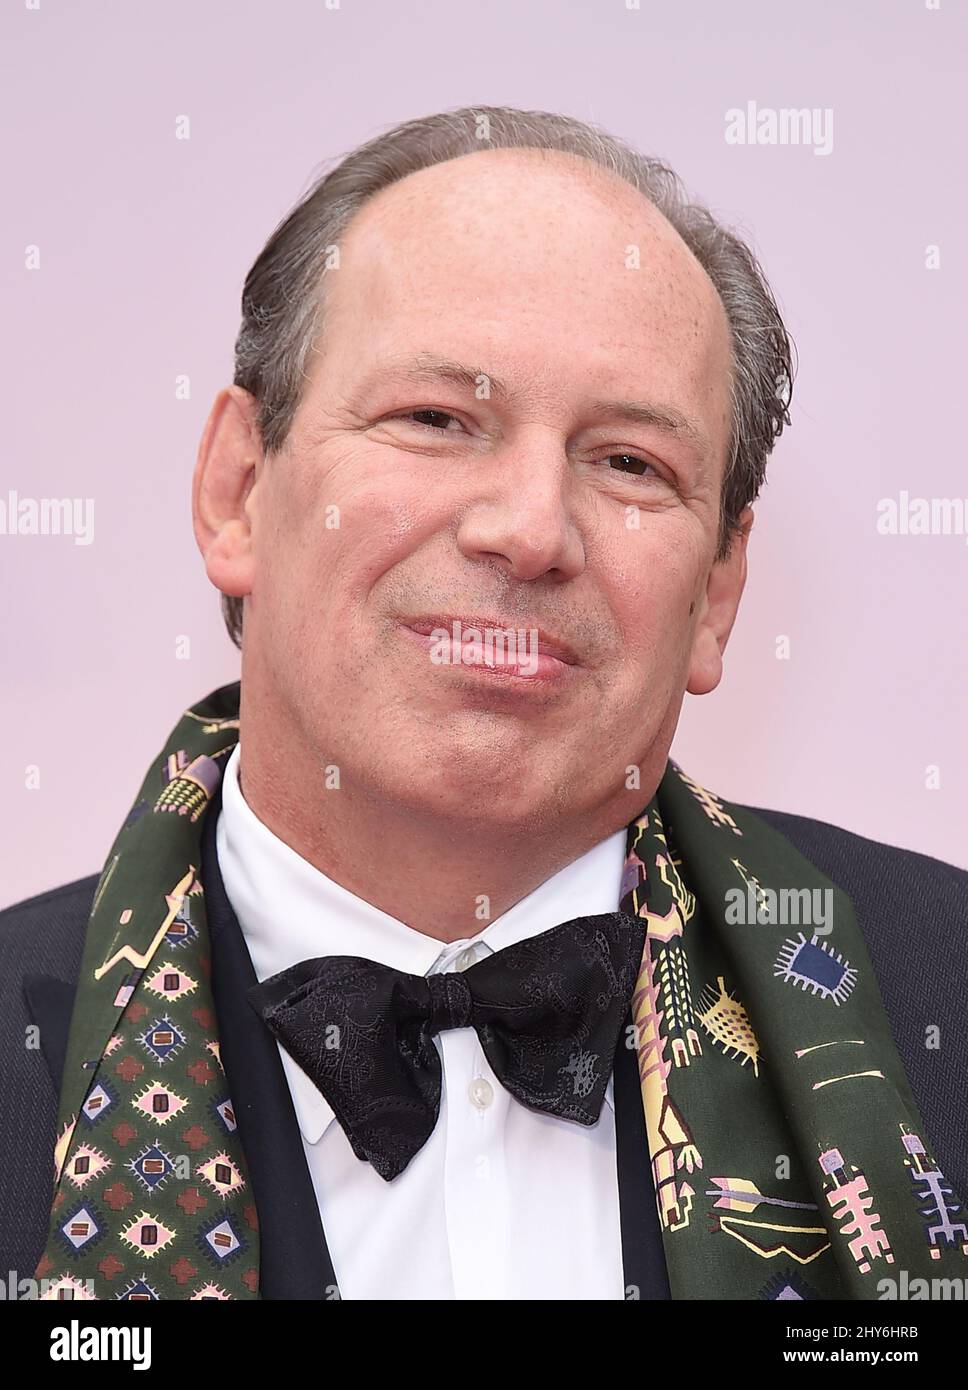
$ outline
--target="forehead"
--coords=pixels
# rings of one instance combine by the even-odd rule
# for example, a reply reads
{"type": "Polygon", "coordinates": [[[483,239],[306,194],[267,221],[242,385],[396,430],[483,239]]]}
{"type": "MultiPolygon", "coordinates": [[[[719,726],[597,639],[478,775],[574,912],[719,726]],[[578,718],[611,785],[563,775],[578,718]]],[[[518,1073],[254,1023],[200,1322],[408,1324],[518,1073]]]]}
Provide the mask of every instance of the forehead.
{"type": "Polygon", "coordinates": [[[505,267],[511,261],[522,278],[545,266],[550,278],[594,288],[595,278],[620,276],[629,291],[635,287],[633,277],[672,294],[712,320],[725,318],[719,295],[704,268],[670,223],[646,197],[625,180],[579,156],[563,152],[526,149],[480,151],[428,167],[397,181],[369,199],[351,221],[341,240],[343,264],[350,271],[386,273],[392,264],[398,281],[406,282],[409,272],[424,274],[461,267],[468,275],[488,262],[505,267]]]}
{"type": "Polygon", "coordinates": [[[645,386],[724,422],[727,413],[731,339],[722,301],[705,270],[665,217],[635,187],[577,155],[530,150],[484,150],[420,170],[381,191],[361,207],[340,239],[340,269],[324,278],[322,358],[328,342],[348,349],[335,355],[357,374],[384,357],[415,348],[467,361],[467,352],[493,373],[525,376],[536,393],[546,397],[587,384],[602,394],[617,386],[645,386]]]}

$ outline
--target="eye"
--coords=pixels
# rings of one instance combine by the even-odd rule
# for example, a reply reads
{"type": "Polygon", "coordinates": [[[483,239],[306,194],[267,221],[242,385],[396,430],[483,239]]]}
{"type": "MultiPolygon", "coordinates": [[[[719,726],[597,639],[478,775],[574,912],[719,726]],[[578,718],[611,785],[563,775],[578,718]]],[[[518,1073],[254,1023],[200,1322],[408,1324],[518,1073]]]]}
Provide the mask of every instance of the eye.
{"type": "Polygon", "coordinates": [[[406,412],[393,418],[407,422],[413,422],[424,428],[432,429],[438,432],[448,432],[448,426],[447,422],[451,421],[460,426],[460,421],[451,413],[432,408],[426,408],[406,412]]]}
{"type": "Polygon", "coordinates": [[[606,456],[606,461],[619,460],[618,470],[636,475],[644,475],[648,470],[657,477],[663,477],[652,463],[635,455],[627,453],[618,453],[606,456]]]}

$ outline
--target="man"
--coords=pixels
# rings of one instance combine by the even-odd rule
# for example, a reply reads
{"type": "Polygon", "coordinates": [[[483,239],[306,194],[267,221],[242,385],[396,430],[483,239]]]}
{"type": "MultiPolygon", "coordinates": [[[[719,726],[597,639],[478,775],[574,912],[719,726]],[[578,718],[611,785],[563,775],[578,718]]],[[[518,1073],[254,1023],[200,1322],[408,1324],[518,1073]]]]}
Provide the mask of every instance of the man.
{"type": "Polygon", "coordinates": [[[789,413],[790,344],[762,272],[741,242],[685,197],[671,172],[576,120],[488,107],[413,120],[352,153],[278,227],[246,280],[235,384],[218,394],[201,439],[193,493],[195,536],[242,653],[241,679],[186,711],[150,770],[99,876],[9,910],[3,923],[11,1010],[27,1008],[52,1077],[8,1038],[16,1079],[6,1118],[4,1242],[59,1298],[880,1298],[898,1273],[967,1275],[965,1067],[958,964],[968,873],[807,820],[726,805],[668,760],[683,696],[714,690],[746,578],[747,542],[767,457],[789,413]]]}

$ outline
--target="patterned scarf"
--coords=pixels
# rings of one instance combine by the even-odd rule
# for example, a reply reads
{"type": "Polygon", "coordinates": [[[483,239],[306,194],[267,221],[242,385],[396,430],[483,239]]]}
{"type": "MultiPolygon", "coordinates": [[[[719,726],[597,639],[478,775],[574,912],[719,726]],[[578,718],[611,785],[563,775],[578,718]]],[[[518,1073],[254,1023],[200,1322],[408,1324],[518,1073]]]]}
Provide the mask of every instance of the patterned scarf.
{"type": "MultiPolygon", "coordinates": [[[[625,1045],[636,1048],[649,1152],[642,1155],[641,1182],[654,1185],[672,1298],[877,1299],[884,1280],[968,1276],[966,1215],[939,1168],[896,1050],[866,948],[849,899],[769,825],[703,790],[670,761],[655,797],[629,827],[620,910],[645,918],[648,932],[625,1045]]],[[[48,1281],[44,1298],[114,1299],[251,1299],[260,1297],[258,1218],[220,1056],[200,858],[202,820],[238,737],[239,683],[221,688],[184,713],[150,769],[101,874],[88,927],[60,1095],[50,1230],[36,1276],[48,1281]]]]}

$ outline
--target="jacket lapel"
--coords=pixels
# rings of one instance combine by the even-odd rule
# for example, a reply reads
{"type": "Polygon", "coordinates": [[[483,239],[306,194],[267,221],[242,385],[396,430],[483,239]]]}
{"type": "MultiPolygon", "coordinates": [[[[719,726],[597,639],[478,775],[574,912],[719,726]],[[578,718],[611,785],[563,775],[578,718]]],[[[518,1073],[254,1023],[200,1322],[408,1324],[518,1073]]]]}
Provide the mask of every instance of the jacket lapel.
{"type": "Polygon", "coordinates": [[[637,1052],[625,1045],[633,1019],[630,1011],[620,1037],[615,1057],[613,1079],[621,1232],[626,1298],[638,1300],[669,1300],[671,1296],[658,1217],[638,1070],[637,1052]]]}
{"type": "Polygon", "coordinates": [[[75,993],[75,986],[56,977],[48,975],[29,975],[24,978],[23,989],[29,1016],[39,1029],[40,1046],[54,1083],[55,1095],[59,1092],[67,1050],[69,1027],[75,993]]]}

